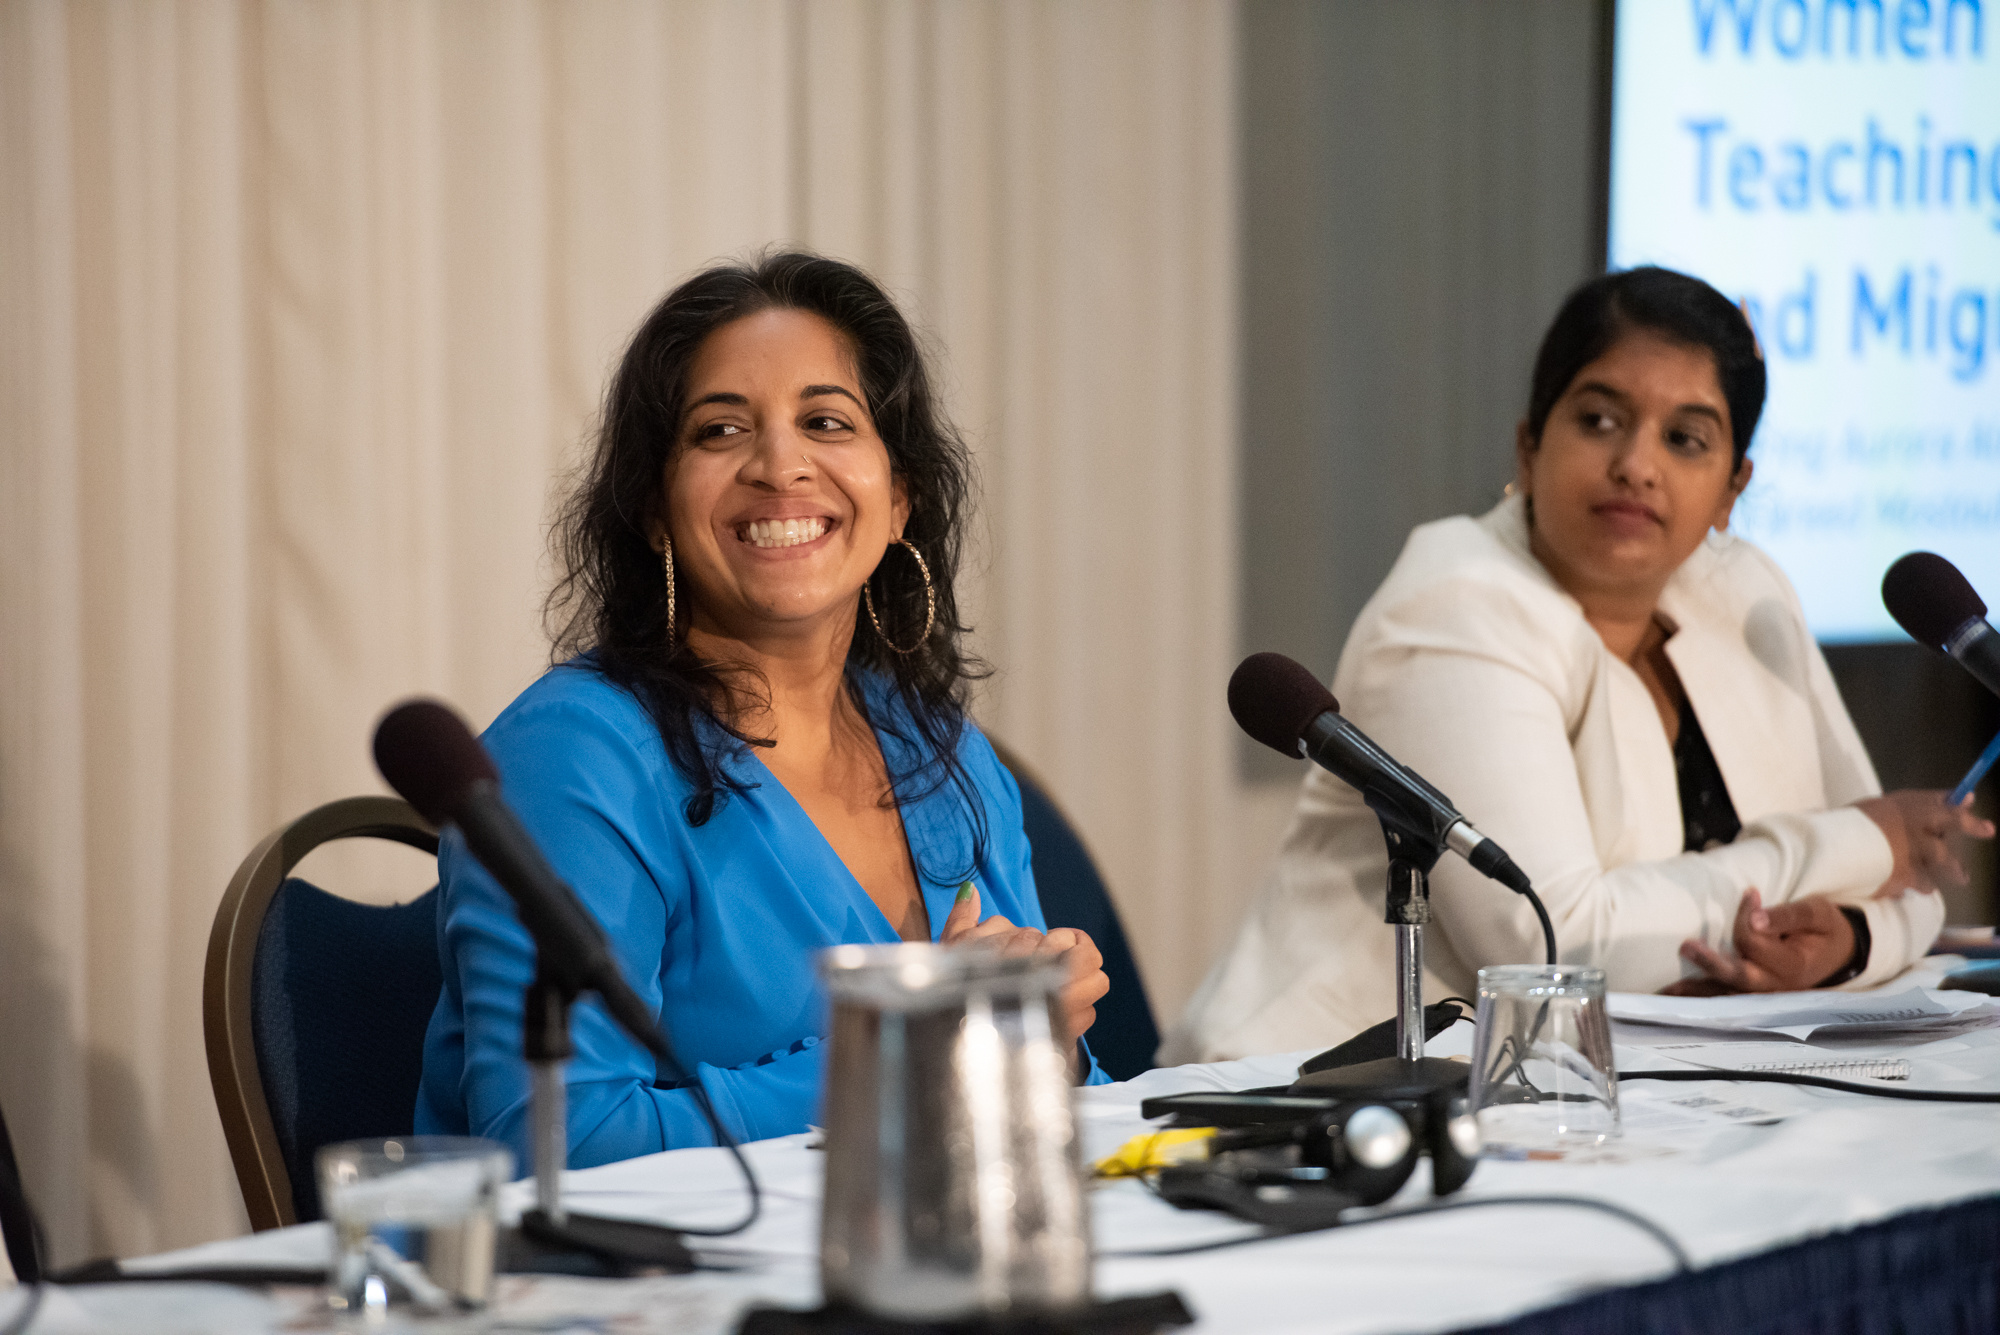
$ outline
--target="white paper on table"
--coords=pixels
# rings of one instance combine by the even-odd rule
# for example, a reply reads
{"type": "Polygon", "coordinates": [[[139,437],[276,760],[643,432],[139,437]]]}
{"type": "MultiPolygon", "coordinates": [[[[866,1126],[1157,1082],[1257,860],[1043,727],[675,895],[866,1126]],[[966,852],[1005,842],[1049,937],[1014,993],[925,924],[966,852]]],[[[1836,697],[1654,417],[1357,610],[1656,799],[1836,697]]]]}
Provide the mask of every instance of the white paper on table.
{"type": "Polygon", "coordinates": [[[1776,1035],[1804,1041],[1815,1036],[1853,1038],[1904,1036],[1927,1038],[2000,1024],[2000,1008],[1982,994],[1966,993],[1960,998],[1913,988],[1892,995],[1827,992],[1787,993],[1697,998],[1618,993],[1606,999],[1611,1017],[1622,1023],[1661,1026],[1748,1038],[1776,1035]]]}
{"type": "Polygon", "coordinates": [[[1626,1164],[1675,1156],[1702,1149],[1731,1127],[1766,1126],[1783,1121],[1788,1115],[1711,1089],[1698,1090],[1648,1084],[1620,1084],[1620,1134],[1595,1145],[1584,1144],[1532,1150],[1506,1146],[1487,1146],[1485,1158],[1501,1160],[1557,1160],[1576,1165],[1626,1164]]]}
{"type": "Polygon", "coordinates": [[[1767,1125],[1783,1120],[1787,1114],[1711,1092],[1649,1086],[1642,1092],[1629,1085],[1620,1086],[1620,1134],[1647,1137],[1685,1133],[1704,1135],[1723,1125],[1767,1125]]]}

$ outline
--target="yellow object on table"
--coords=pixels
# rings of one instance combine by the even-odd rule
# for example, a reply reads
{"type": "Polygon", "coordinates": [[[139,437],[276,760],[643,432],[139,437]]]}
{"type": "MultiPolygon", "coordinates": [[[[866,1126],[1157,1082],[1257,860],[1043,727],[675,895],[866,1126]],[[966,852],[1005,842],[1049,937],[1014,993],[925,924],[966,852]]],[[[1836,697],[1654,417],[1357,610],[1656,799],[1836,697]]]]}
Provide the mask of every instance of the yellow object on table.
{"type": "Polygon", "coordinates": [[[1163,1130],[1132,1137],[1116,1152],[1094,1164],[1094,1176],[1112,1178],[1136,1176],[1168,1166],[1205,1161],[1209,1156],[1209,1142],[1218,1131],[1214,1126],[1163,1130]]]}

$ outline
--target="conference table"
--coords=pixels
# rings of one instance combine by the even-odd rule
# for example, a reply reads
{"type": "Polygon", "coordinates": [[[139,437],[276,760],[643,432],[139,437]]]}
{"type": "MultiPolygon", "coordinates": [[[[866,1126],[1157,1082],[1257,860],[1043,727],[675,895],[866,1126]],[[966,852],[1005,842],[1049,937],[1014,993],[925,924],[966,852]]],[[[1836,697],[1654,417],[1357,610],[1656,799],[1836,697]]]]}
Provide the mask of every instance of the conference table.
{"type": "MultiPolygon", "coordinates": [[[[1171,1208],[1134,1180],[1099,1182],[1092,1194],[1098,1292],[1104,1298],[1176,1290],[1196,1316],[1195,1332],[1353,1332],[1906,1329],[2000,1328],[2000,1107],[1906,1102],[1853,1093],[1721,1079],[1691,1083],[1622,1080],[1623,1135],[1600,1146],[1555,1157],[1487,1157],[1455,1201],[1496,1203],[1401,1215],[1432,1200],[1425,1166],[1381,1213],[1328,1230],[1270,1238],[1229,1217],[1171,1208]],[[1660,1239],[1621,1217],[1563,1203],[1503,1204],[1506,1197],[1590,1198],[1639,1214],[1673,1238],[1693,1267],[1683,1272],[1660,1239]]],[[[752,1305],[814,1306],[822,1151],[811,1133],[746,1146],[764,1192],[763,1218],[749,1231],[699,1248],[714,1270],[628,1280],[508,1275],[486,1313],[419,1325],[419,1329],[731,1332],[752,1305]]],[[[135,1310],[129,1329],[161,1329],[161,1312],[194,1313],[183,1328],[242,1330],[331,1328],[311,1288],[255,1290],[151,1282],[55,1292],[31,1329],[115,1328],[135,1310]]],[[[735,1218],[745,1204],[740,1176],[723,1151],[694,1148],[566,1174],[565,1202],[576,1211],[698,1226],[735,1218]]],[[[2000,1091],[2000,1004],[1962,991],[1923,991],[1959,1012],[1944,1028],[1842,1051],[1844,1056],[1895,1055],[1909,1064],[1908,1088],[2000,1091]]],[[[1149,1128],[1138,1108],[1149,1095],[1284,1084],[1306,1053],[1150,1071],[1134,1080],[1078,1093],[1085,1152],[1093,1162],[1149,1128]]],[[[308,1224],[126,1263],[126,1273],[165,1277],[184,1267],[321,1265],[331,1244],[326,1224],[308,1224]]],[[[1613,1029],[1619,1070],[1695,1069],[1667,1046],[1704,1035],[1622,1021],[1613,1029]]],[[[1931,990],[1958,960],[1936,957],[1879,991],[1931,990]]],[[[1464,1021],[1430,1043],[1432,1056],[1468,1055],[1473,1027],[1464,1021]]],[[[532,1202],[528,1182],[510,1185],[503,1209],[517,1212],[532,1202]]]]}

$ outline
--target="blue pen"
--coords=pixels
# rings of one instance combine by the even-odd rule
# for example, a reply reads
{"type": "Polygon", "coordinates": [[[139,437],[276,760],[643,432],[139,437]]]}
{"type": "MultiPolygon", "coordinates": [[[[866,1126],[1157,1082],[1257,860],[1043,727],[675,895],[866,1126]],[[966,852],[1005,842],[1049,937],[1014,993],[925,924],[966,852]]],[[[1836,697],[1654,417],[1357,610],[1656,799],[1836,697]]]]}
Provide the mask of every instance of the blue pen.
{"type": "Polygon", "coordinates": [[[1964,777],[1948,796],[1948,805],[1955,808],[1960,805],[2000,758],[2000,734],[1996,734],[1964,777]]]}

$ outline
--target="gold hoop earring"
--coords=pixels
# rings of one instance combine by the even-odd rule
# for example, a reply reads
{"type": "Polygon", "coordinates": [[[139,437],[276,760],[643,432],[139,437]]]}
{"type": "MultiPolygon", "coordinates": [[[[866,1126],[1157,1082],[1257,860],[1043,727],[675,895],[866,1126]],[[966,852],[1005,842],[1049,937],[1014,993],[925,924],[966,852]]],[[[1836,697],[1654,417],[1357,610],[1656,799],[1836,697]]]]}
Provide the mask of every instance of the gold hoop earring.
{"type": "Polygon", "coordinates": [[[667,604],[667,631],[668,649],[670,656],[675,647],[677,619],[675,567],[670,536],[663,534],[661,551],[667,604]]]}
{"type": "Polygon", "coordinates": [[[907,648],[898,646],[891,641],[876,613],[869,584],[865,582],[863,589],[865,606],[870,620],[883,642],[892,652],[906,656],[919,650],[927,641],[934,627],[936,614],[934,585],[927,564],[916,547],[905,539],[897,538],[895,542],[906,548],[916,561],[924,579],[926,602],[926,619],[923,631],[913,644],[907,648]]]}

